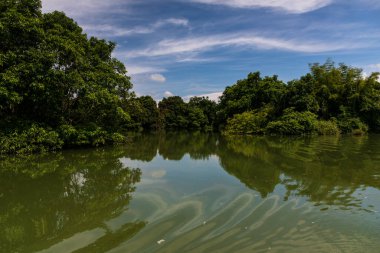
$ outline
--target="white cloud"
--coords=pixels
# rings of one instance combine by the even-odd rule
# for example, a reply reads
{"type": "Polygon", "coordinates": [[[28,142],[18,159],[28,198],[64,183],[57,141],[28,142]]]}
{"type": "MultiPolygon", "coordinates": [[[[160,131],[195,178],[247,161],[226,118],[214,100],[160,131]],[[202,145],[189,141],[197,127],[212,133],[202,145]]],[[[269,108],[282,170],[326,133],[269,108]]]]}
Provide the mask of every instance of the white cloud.
{"type": "Polygon", "coordinates": [[[83,29],[87,32],[91,33],[104,35],[109,36],[115,36],[117,37],[136,34],[149,34],[154,32],[158,29],[165,26],[169,25],[178,26],[183,26],[187,27],[189,23],[188,19],[170,18],[168,19],[160,20],[150,25],[144,26],[138,26],[131,28],[127,28],[119,27],[115,25],[103,24],[99,24],[93,25],[95,24],[82,25],[83,29]]]}
{"type": "MultiPolygon", "coordinates": [[[[42,0],[42,11],[46,13],[47,12],[51,12],[56,10],[60,11],[64,11],[68,16],[79,17],[86,16],[90,14],[98,13],[103,12],[116,12],[120,9],[116,8],[122,4],[124,5],[131,3],[136,0],[114,0],[110,1],[98,0],[42,0]]],[[[123,10],[124,13],[127,10],[123,10]]]]}
{"type": "Polygon", "coordinates": [[[144,27],[140,26],[128,29],[129,28],[116,27],[118,26],[112,25],[102,24],[98,25],[94,25],[92,24],[88,25],[84,24],[86,25],[82,25],[83,30],[86,32],[104,35],[109,36],[122,36],[136,34],[148,34],[153,32],[154,30],[150,27],[144,27]]]}
{"type": "Polygon", "coordinates": [[[310,53],[316,53],[336,51],[338,50],[358,48],[360,46],[347,40],[345,43],[333,42],[304,41],[292,39],[283,39],[264,37],[254,35],[236,34],[228,34],[226,35],[213,35],[194,38],[189,38],[170,40],[163,40],[149,48],[141,50],[133,51],[128,54],[128,57],[151,56],[161,56],[190,53],[194,55],[195,52],[199,52],[211,50],[217,47],[252,47],[262,49],[275,49],[287,51],[310,53]]]}
{"type": "Polygon", "coordinates": [[[189,20],[181,18],[170,18],[168,19],[160,20],[156,22],[153,26],[156,27],[161,27],[167,25],[185,26],[188,26],[189,24],[189,20]]]}
{"type": "Polygon", "coordinates": [[[158,29],[169,25],[174,26],[180,26],[187,27],[189,24],[189,20],[182,18],[175,18],[175,17],[164,19],[160,19],[156,22],[142,26],[131,27],[129,28],[117,26],[114,24],[103,23],[102,19],[95,19],[97,20],[95,24],[86,23],[91,18],[104,14],[118,13],[127,16],[130,10],[129,6],[139,3],[142,4],[137,0],[111,0],[107,1],[103,0],[42,0],[42,10],[44,13],[51,12],[56,10],[65,12],[70,17],[74,18],[80,24],[84,31],[92,35],[113,36],[117,37],[136,34],[147,34],[155,32],[158,29]]]}
{"type": "Polygon", "coordinates": [[[185,55],[181,57],[177,57],[177,58],[175,61],[179,63],[190,63],[195,62],[199,63],[210,62],[219,62],[226,59],[219,57],[206,57],[199,58],[201,57],[196,56],[196,54],[194,55],[185,55]]]}
{"type": "Polygon", "coordinates": [[[175,95],[173,93],[169,91],[165,91],[164,93],[164,97],[168,97],[173,96],[175,95]]]}
{"type": "Polygon", "coordinates": [[[145,74],[150,73],[161,72],[165,71],[165,69],[153,67],[148,66],[144,66],[132,65],[131,66],[127,65],[126,67],[128,72],[128,74],[135,75],[145,74]]]}
{"type": "Polygon", "coordinates": [[[376,64],[372,64],[368,65],[368,68],[374,71],[380,71],[380,63],[376,64]]]}
{"type": "Polygon", "coordinates": [[[192,0],[192,2],[196,2],[200,3],[218,5],[224,5],[236,8],[269,8],[280,9],[290,13],[303,13],[312,11],[326,6],[332,3],[334,0],[192,0]]]}
{"type": "Polygon", "coordinates": [[[163,83],[167,80],[166,79],[162,74],[152,74],[150,77],[151,80],[154,81],[158,82],[163,83]]]}
{"type": "MultiPolygon", "coordinates": [[[[370,76],[370,72],[371,73],[377,72],[380,73],[380,63],[376,63],[378,64],[372,64],[368,65],[365,69],[364,67],[365,72],[364,70],[363,75],[364,77],[368,77],[370,76]]],[[[377,79],[380,83],[380,74],[377,79]]]]}

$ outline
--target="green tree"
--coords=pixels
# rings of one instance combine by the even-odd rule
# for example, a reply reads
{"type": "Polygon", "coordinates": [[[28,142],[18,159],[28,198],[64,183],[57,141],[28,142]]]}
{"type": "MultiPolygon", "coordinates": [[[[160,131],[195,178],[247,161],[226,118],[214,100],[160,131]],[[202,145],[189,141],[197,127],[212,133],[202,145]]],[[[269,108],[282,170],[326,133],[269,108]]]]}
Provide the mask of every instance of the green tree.
{"type": "Polygon", "coordinates": [[[266,128],[267,133],[272,133],[286,135],[293,135],[310,134],[316,131],[317,127],[317,115],[314,114],[308,111],[304,112],[298,112],[293,110],[293,108],[289,108],[284,111],[284,114],[277,120],[269,122],[266,128]]]}
{"type": "Polygon", "coordinates": [[[124,105],[125,109],[131,117],[131,127],[134,129],[140,129],[151,130],[160,128],[159,121],[159,113],[156,101],[152,97],[148,96],[142,96],[140,97],[133,97],[127,100],[124,105]]]}
{"type": "MultiPolygon", "coordinates": [[[[195,108],[196,108],[202,111],[202,115],[201,113],[199,117],[203,120],[199,120],[204,123],[203,124],[202,128],[206,130],[211,130],[217,128],[216,121],[216,114],[217,106],[216,102],[212,101],[207,97],[191,97],[189,102],[188,104],[190,109],[195,108]],[[203,117],[204,115],[205,119],[202,118],[203,117]]],[[[202,125],[202,123],[199,124],[202,125]]]]}
{"type": "Polygon", "coordinates": [[[77,141],[71,143],[96,143],[96,145],[107,142],[88,140],[101,133],[105,136],[124,131],[131,126],[131,117],[123,107],[126,101],[132,96],[130,92],[132,85],[123,64],[111,56],[115,47],[115,43],[95,38],[88,38],[74,20],[70,19],[63,12],[57,12],[41,14],[41,2],[36,0],[5,0],[0,3],[0,75],[0,127],[6,139],[8,134],[18,135],[35,126],[43,132],[54,130],[59,132],[61,140],[68,140],[67,136],[61,136],[68,131],[60,131],[61,127],[85,133],[80,136],[87,140],[77,141]]]}
{"type": "Polygon", "coordinates": [[[240,114],[236,114],[231,118],[227,120],[225,131],[226,134],[264,134],[266,130],[265,130],[268,122],[268,118],[273,108],[264,108],[261,110],[256,110],[252,111],[244,112],[240,114]]]}
{"type": "Polygon", "coordinates": [[[281,108],[283,101],[282,99],[286,90],[285,84],[279,80],[277,76],[267,77],[261,78],[259,71],[258,72],[250,73],[246,79],[240,80],[234,85],[225,89],[220,99],[218,114],[218,120],[220,124],[224,124],[226,120],[236,114],[261,108],[269,104],[275,105],[275,108],[281,108]]]}
{"type": "Polygon", "coordinates": [[[160,113],[163,123],[165,129],[187,129],[189,124],[188,117],[188,107],[181,97],[177,96],[170,96],[172,97],[165,98],[161,101],[160,101],[158,105],[160,113]]]}

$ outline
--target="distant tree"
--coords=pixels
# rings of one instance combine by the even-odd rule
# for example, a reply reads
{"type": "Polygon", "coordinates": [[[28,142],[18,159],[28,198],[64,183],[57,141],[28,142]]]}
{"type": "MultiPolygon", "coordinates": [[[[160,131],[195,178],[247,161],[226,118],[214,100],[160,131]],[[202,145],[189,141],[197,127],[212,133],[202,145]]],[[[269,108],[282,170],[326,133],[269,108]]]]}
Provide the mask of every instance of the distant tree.
{"type": "MultiPolygon", "coordinates": [[[[380,84],[378,80],[378,73],[374,73],[367,77],[364,77],[361,69],[348,66],[342,63],[336,66],[332,60],[328,60],[322,65],[316,63],[310,65],[310,72],[298,80],[291,81],[288,85],[288,91],[286,97],[287,107],[293,107],[298,111],[309,111],[318,115],[320,119],[328,120],[332,118],[336,118],[343,122],[340,126],[345,126],[343,132],[350,128],[349,124],[354,128],[362,124],[352,124],[348,122],[357,122],[357,120],[365,122],[373,130],[380,130],[380,84]]],[[[365,130],[366,127],[359,127],[365,130]]]]}
{"type": "Polygon", "coordinates": [[[235,114],[241,113],[252,110],[257,109],[270,104],[276,105],[276,108],[280,108],[282,104],[282,98],[286,91],[286,86],[282,81],[278,80],[278,76],[267,77],[261,78],[259,71],[254,73],[250,73],[246,79],[240,80],[234,85],[225,89],[220,99],[218,114],[219,123],[224,124],[228,118],[232,117],[235,114]]]}
{"type": "Polygon", "coordinates": [[[217,106],[216,102],[212,101],[207,97],[191,97],[189,103],[188,103],[190,110],[194,110],[196,109],[200,110],[203,114],[197,113],[200,114],[199,118],[205,117],[205,118],[201,120],[200,124],[202,129],[206,129],[211,130],[216,127],[216,112],[217,106]]]}
{"type": "Polygon", "coordinates": [[[127,100],[124,106],[126,110],[131,116],[131,128],[136,129],[142,129],[151,130],[159,128],[159,113],[156,101],[152,97],[148,96],[143,96],[141,97],[134,97],[127,100]]]}
{"type": "Polygon", "coordinates": [[[187,129],[189,124],[188,117],[187,119],[188,113],[188,107],[181,97],[177,96],[170,96],[172,97],[165,98],[161,101],[160,101],[158,105],[160,113],[163,123],[165,129],[187,129]]]}

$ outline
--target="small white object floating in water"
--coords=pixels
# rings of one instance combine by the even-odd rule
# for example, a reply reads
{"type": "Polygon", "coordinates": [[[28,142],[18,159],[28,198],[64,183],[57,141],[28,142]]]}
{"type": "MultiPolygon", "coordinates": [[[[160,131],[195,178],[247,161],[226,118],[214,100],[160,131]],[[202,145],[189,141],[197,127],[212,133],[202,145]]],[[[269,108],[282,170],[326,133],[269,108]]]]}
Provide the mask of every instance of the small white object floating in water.
{"type": "Polygon", "coordinates": [[[157,244],[161,244],[165,242],[165,241],[166,240],[162,239],[158,241],[157,240],[157,244]]]}
{"type": "Polygon", "coordinates": [[[204,221],[203,224],[204,225],[208,222],[204,221]]]}

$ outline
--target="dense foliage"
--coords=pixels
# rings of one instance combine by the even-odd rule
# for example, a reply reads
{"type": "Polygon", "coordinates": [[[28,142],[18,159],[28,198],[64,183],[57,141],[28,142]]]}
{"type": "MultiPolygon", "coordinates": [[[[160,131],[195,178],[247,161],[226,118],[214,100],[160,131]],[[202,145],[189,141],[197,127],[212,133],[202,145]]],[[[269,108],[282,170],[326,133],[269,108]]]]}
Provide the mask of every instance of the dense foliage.
{"type": "Polygon", "coordinates": [[[234,85],[225,89],[219,105],[220,123],[225,125],[225,132],[231,134],[249,134],[262,133],[288,135],[313,134],[329,135],[342,133],[363,134],[369,130],[374,131],[380,131],[380,92],[379,73],[374,73],[367,77],[363,75],[362,70],[342,64],[336,65],[329,59],[325,64],[311,64],[309,73],[299,79],[291,81],[286,84],[278,80],[277,76],[261,78],[258,72],[249,74],[247,78],[238,82],[234,85]]]}
{"type": "Polygon", "coordinates": [[[162,125],[165,129],[176,130],[184,129],[195,130],[212,130],[215,123],[216,107],[216,103],[212,101],[207,98],[202,97],[192,97],[188,103],[184,102],[181,97],[177,96],[173,96],[171,97],[165,98],[157,104],[159,107],[162,125]]]}
{"type": "MultiPolygon", "coordinates": [[[[7,0],[0,3],[0,32],[1,36],[0,61],[0,125],[2,132],[8,138],[2,138],[2,150],[6,152],[13,152],[33,144],[41,145],[48,144],[54,149],[59,148],[63,145],[97,145],[114,141],[117,132],[127,128],[130,123],[131,117],[123,108],[124,102],[133,95],[129,91],[132,86],[123,64],[110,55],[115,47],[114,43],[94,38],[88,38],[77,24],[63,13],[57,12],[42,14],[40,8],[40,1],[18,0],[7,0]],[[3,139],[8,139],[9,144],[3,139]]],[[[31,147],[30,151],[34,151],[36,147],[31,147]]]]}
{"type": "MultiPolygon", "coordinates": [[[[10,157],[0,160],[0,193],[2,197],[0,211],[0,252],[38,252],[79,233],[96,229],[107,221],[112,219],[125,212],[141,177],[141,169],[125,167],[119,158],[126,155],[123,147],[104,150],[88,150],[51,154],[39,154],[32,156],[10,157]]],[[[144,220],[134,222],[128,222],[103,234],[87,246],[75,252],[105,252],[109,250],[107,246],[123,242],[139,231],[147,224],[144,220]],[[96,244],[98,250],[94,250],[96,244]]],[[[73,251],[65,249],[66,253],[73,251]]]]}
{"type": "Polygon", "coordinates": [[[128,131],[155,130],[201,130],[205,131],[222,130],[228,134],[279,134],[283,135],[352,133],[357,134],[380,130],[380,84],[378,80],[379,74],[375,73],[365,77],[360,69],[341,64],[337,67],[331,60],[322,65],[314,64],[310,66],[310,72],[298,79],[285,83],[276,76],[268,77],[261,77],[259,72],[250,73],[248,77],[225,89],[218,104],[207,98],[194,97],[188,102],[177,96],[167,97],[158,103],[150,96],[136,97],[131,90],[132,85],[124,64],[111,56],[116,44],[93,37],[89,38],[76,23],[62,12],[42,13],[40,0],[2,0],[0,7],[0,153],[26,153],[60,149],[64,147],[87,146],[96,146],[112,143],[124,142],[128,131]]]}

